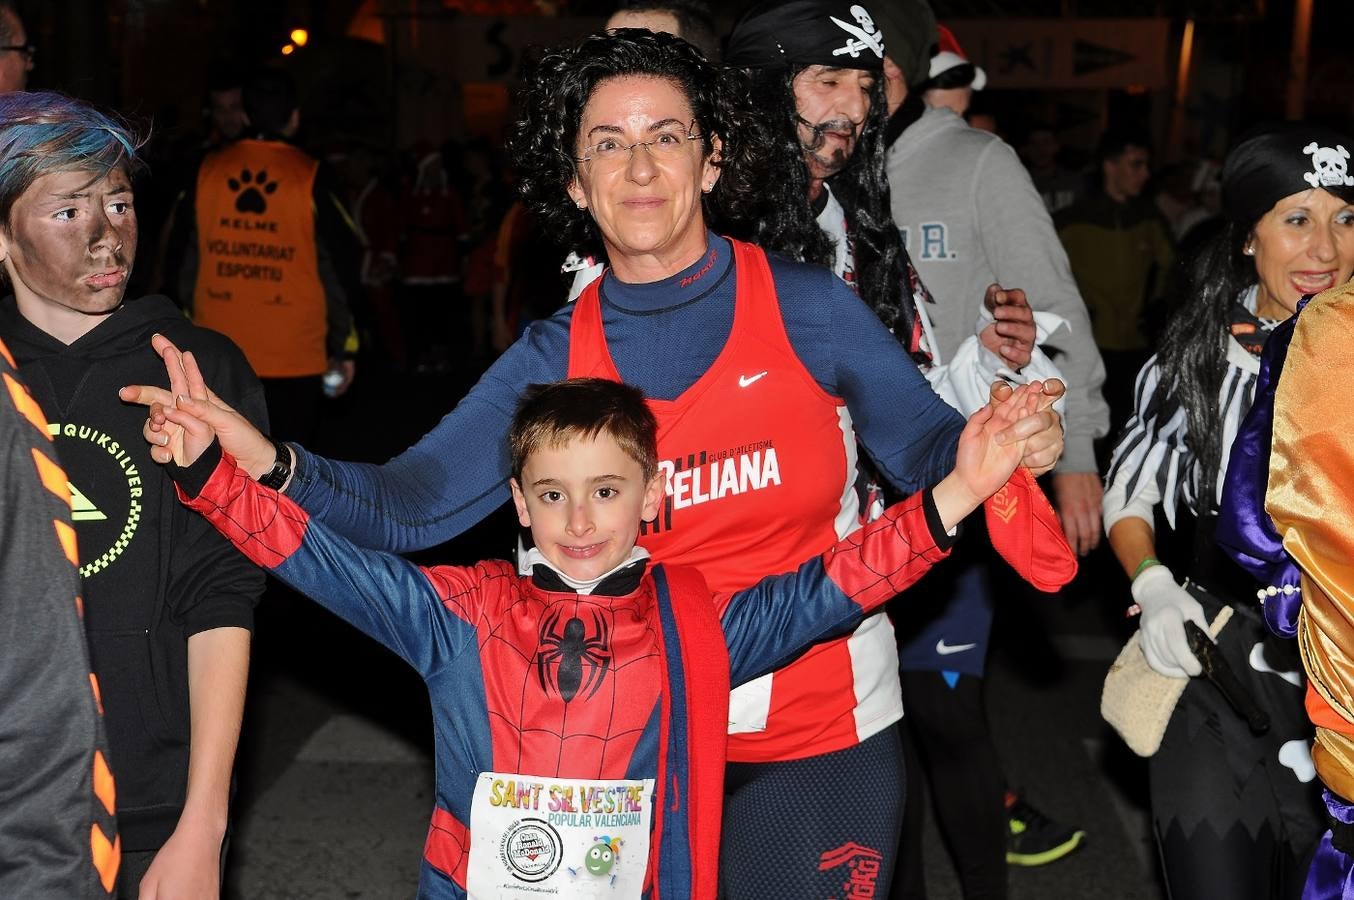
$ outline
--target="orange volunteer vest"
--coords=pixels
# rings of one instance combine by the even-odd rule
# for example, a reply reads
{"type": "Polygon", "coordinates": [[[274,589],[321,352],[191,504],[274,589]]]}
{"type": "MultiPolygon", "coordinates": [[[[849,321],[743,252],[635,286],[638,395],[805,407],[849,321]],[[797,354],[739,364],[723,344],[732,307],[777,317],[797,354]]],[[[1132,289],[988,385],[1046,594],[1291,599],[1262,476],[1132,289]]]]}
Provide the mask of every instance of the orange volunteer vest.
{"type": "MultiPolygon", "coordinates": [[[[656,521],[643,527],[639,540],[660,562],[698,567],[715,592],[744,588],[764,576],[792,570],[859,526],[859,504],[855,493],[856,447],[850,416],[843,401],[824,392],[796,355],[785,331],[770,270],[763,250],[734,240],[735,306],[733,325],[726,344],[709,369],[675,400],[648,400],[657,420],[660,467],[667,479],[666,499],[656,521]]],[[[884,615],[869,616],[854,634],[819,645],[787,667],[734,690],[731,698],[729,759],[754,762],[810,757],[852,746],[898,720],[902,713],[893,630],[884,615]]],[[[569,377],[598,377],[621,380],[607,347],[600,309],[599,277],[579,297],[571,320],[569,377]]]]}
{"type": "Polygon", "coordinates": [[[197,179],[196,215],[199,266],[193,301],[195,323],[225,333],[241,347],[258,376],[266,378],[297,377],[319,375],[327,370],[327,315],[324,291],[318,272],[312,193],[318,162],[302,151],[281,141],[241,140],[205,158],[197,179]]]}

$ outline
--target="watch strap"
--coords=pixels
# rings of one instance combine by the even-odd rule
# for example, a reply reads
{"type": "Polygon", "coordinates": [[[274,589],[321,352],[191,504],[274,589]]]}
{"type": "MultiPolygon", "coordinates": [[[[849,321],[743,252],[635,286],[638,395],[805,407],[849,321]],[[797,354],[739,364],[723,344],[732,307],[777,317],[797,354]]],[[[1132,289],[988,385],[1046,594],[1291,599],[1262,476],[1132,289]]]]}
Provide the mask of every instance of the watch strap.
{"type": "Polygon", "coordinates": [[[276,453],[274,464],[270,470],[258,479],[258,483],[265,487],[280,491],[290,477],[292,470],[291,462],[292,458],[288,447],[280,441],[272,440],[276,453]]]}

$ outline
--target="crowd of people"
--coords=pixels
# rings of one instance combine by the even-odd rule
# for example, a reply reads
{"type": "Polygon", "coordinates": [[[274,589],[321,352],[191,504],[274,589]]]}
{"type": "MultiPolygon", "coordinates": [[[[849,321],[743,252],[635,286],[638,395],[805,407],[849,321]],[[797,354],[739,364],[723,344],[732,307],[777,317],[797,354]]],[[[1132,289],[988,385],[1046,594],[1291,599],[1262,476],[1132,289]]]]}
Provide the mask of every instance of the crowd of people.
{"type": "Polygon", "coordinates": [[[1173,693],[1150,756],[1151,818],[1170,897],[1354,898],[1349,706],[1345,536],[1314,508],[1339,503],[1342,416],[1317,372],[1354,276],[1354,184],[1345,134],[1302,122],[1262,127],[1239,140],[1219,167],[1164,177],[1151,201],[1151,134],[1119,122],[1104,133],[1084,179],[1061,169],[1054,131],[1032,126],[1018,154],[970,104],[988,80],[923,0],[759,2],[723,37],[704,3],[629,0],[597,35],[544,52],[527,71],[506,145],[418,147],[399,165],[330,166],[299,145],[301,97],[284,71],[214,72],[209,93],[212,135],[188,165],[147,177],[136,130],[79,99],[24,89],[33,56],[15,8],[0,2],[0,370],[4,444],[0,620],[0,896],[220,897],[256,607],[270,574],[390,649],[426,681],[433,712],[436,788],[418,895],[719,898],[926,897],[921,841],[927,783],[966,900],[1007,897],[1007,866],[1054,864],[1087,838],[1015,791],[983,705],[998,586],[1015,575],[1040,592],[1061,590],[1103,538],[1123,568],[1139,633],[1129,651],[1173,693]],[[377,372],[415,384],[468,364],[485,371],[429,433],[382,465],[315,453],[328,402],[377,372]],[[515,562],[417,566],[401,555],[442,545],[510,502],[521,530],[515,562]],[[851,815],[814,814],[821,793],[855,796],[851,815]],[[1163,521],[1187,550],[1158,550],[1163,521]],[[137,195],[159,198],[139,221],[137,195]]]}

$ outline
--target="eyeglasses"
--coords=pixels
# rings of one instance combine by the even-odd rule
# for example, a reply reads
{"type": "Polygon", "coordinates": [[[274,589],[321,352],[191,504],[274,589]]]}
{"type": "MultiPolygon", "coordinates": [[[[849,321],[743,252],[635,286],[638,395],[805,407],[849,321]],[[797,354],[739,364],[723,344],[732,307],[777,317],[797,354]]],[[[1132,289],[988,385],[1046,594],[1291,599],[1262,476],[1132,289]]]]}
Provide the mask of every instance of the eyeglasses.
{"type": "Polygon", "coordinates": [[[24,45],[0,45],[0,51],[11,51],[21,53],[30,61],[34,60],[37,50],[37,46],[30,44],[24,45]]]}
{"type": "Polygon", "coordinates": [[[594,162],[602,166],[613,166],[622,164],[630,159],[635,149],[643,147],[656,159],[672,158],[677,156],[687,142],[702,139],[703,135],[694,131],[695,125],[694,119],[685,130],[671,129],[661,131],[652,139],[624,145],[613,138],[606,139],[583,149],[583,155],[574,158],[579,162],[594,162]]]}

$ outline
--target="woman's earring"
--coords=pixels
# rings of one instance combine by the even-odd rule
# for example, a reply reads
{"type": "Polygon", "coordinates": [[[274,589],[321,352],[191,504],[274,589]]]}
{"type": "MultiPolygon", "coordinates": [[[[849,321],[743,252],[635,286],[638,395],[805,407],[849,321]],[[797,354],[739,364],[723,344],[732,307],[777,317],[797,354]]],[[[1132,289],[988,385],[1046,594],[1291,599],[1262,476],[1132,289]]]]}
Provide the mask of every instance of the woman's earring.
{"type": "Polygon", "coordinates": [[[1243,249],[1243,253],[1248,256],[1255,256],[1255,249],[1253,245],[1247,244],[1243,249]]]}

